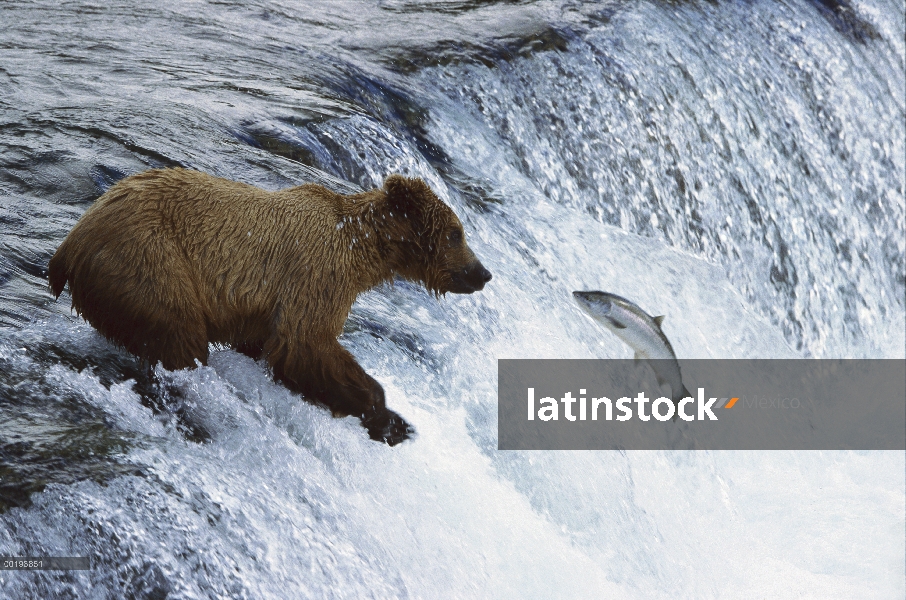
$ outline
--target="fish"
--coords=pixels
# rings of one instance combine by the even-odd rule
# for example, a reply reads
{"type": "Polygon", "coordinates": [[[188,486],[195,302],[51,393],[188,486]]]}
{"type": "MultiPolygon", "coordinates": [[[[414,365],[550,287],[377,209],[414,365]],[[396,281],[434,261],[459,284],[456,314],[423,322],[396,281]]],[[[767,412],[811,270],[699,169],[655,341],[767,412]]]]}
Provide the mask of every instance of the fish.
{"type": "Polygon", "coordinates": [[[630,300],[611,293],[600,291],[574,291],[573,296],[580,307],[594,319],[603,325],[635,351],[635,360],[646,360],[654,372],[659,385],[670,384],[672,400],[676,405],[683,398],[692,396],[683,383],[680,368],[674,351],[670,342],[663,332],[661,326],[665,316],[651,316],[630,300]]]}

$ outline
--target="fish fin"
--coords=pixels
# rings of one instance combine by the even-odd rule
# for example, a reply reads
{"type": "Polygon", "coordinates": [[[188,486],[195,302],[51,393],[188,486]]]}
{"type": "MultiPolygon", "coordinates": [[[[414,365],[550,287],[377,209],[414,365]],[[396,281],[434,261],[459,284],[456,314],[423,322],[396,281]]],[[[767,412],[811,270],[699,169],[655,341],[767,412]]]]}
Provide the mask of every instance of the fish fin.
{"type": "Polygon", "coordinates": [[[610,323],[614,328],[619,329],[624,329],[627,327],[614,319],[610,317],[607,317],[608,323],[610,323]]]}
{"type": "Polygon", "coordinates": [[[665,317],[664,315],[660,315],[660,316],[653,317],[653,319],[654,323],[660,327],[665,317]]]}

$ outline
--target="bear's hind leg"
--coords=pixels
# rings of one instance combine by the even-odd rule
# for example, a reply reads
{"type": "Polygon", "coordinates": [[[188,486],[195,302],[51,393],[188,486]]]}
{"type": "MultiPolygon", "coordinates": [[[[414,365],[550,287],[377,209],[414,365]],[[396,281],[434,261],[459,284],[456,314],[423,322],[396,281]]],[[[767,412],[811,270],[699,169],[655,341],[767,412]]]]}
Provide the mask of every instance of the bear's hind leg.
{"type": "Polygon", "coordinates": [[[155,283],[144,291],[143,298],[136,298],[137,303],[142,302],[141,314],[144,320],[142,339],[142,348],[133,351],[148,358],[153,364],[160,360],[166,369],[171,370],[196,367],[196,360],[205,366],[209,355],[208,344],[208,329],[201,298],[193,283],[193,273],[182,260],[172,258],[166,268],[150,279],[155,283]]]}
{"type": "Polygon", "coordinates": [[[264,350],[264,343],[260,341],[246,341],[236,345],[235,350],[240,353],[245,355],[256,361],[262,357],[264,350]]]}
{"type": "Polygon", "coordinates": [[[162,328],[161,334],[156,338],[152,349],[148,352],[152,362],[161,361],[164,367],[169,370],[178,370],[184,368],[195,368],[196,360],[202,365],[206,365],[209,355],[207,335],[203,320],[187,318],[182,319],[176,318],[174,322],[162,328]]]}
{"type": "Polygon", "coordinates": [[[199,296],[192,282],[194,273],[162,242],[148,242],[142,247],[147,249],[148,257],[136,250],[137,243],[125,243],[105,246],[91,257],[77,262],[69,281],[74,308],[104,336],[152,364],[161,361],[166,369],[173,370],[195,366],[196,359],[205,364],[208,357],[207,325],[199,296]]]}

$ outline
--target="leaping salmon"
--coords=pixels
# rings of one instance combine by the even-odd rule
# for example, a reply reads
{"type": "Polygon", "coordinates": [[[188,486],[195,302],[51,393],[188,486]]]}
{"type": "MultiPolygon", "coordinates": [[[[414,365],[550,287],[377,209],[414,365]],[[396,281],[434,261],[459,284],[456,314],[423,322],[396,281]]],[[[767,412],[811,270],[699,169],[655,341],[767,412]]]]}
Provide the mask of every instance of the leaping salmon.
{"type": "Polygon", "coordinates": [[[679,365],[670,342],[662,331],[661,326],[664,316],[651,317],[634,303],[617,295],[600,291],[574,291],[573,295],[579,305],[594,319],[605,326],[634,350],[636,360],[647,360],[654,371],[660,386],[665,382],[670,385],[673,402],[677,403],[683,398],[692,396],[683,383],[679,365]]]}

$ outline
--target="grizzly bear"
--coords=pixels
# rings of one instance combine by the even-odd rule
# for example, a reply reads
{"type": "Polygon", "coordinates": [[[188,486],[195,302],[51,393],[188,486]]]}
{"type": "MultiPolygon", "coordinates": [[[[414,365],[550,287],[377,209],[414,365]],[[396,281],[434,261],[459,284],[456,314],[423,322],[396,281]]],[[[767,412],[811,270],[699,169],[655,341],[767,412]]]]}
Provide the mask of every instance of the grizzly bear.
{"type": "Polygon", "coordinates": [[[397,414],[387,409],[382,385],[366,373],[337,339],[357,295],[397,276],[422,284],[435,294],[456,293],[469,294],[482,289],[492,277],[466,244],[461,222],[422,180],[390,175],[381,189],[344,196],[312,183],[273,192],[191,170],[165,169],[144,172],[121,180],[96,201],[79,220],[48,263],[50,288],[57,299],[68,280],[74,309],[107,338],[153,364],[172,370],[206,363],[210,343],[230,346],[255,358],[266,357],[275,378],[310,401],[328,406],[336,416],[357,415],[373,439],[393,445],[408,438],[413,429],[397,414]]]}

